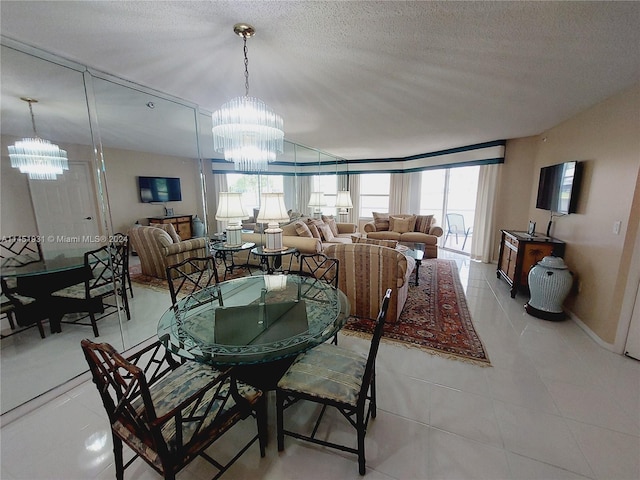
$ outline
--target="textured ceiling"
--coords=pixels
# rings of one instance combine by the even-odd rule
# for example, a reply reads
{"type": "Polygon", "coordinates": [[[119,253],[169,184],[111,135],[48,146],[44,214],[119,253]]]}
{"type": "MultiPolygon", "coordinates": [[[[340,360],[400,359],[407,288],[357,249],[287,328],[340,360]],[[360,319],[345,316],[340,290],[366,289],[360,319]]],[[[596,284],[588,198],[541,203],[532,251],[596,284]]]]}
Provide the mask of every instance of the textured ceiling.
{"type": "Polygon", "coordinates": [[[255,25],[258,34],[248,41],[249,55],[250,95],[260,97],[284,118],[286,139],[350,159],[401,157],[482,142],[538,134],[592,105],[640,81],[640,2],[412,2],[202,1],[109,1],[50,2],[1,0],[0,7],[2,35],[197,104],[211,112],[232,97],[244,94],[242,40],[231,32],[234,22],[246,22],[255,25]]]}

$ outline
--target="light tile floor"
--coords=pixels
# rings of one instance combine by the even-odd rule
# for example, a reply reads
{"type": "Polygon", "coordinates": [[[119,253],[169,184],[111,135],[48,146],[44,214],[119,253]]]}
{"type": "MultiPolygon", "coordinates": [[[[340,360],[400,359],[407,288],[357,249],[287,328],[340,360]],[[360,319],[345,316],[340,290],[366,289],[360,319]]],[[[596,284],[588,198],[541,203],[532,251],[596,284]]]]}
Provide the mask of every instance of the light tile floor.
{"type": "MultiPolygon", "coordinates": [[[[474,264],[465,257],[442,253],[457,260],[473,320],[491,358],[492,367],[481,367],[388,343],[381,344],[378,360],[379,411],[367,434],[367,479],[509,479],[513,480],[574,479],[633,480],[640,478],[640,362],[610,352],[598,346],[571,320],[552,324],[529,316],[522,310],[526,297],[510,298],[507,285],[495,277],[495,265],[474,264]]],[[[4,480],[21,479],[109,479],[115,477],[108,424],[95,387],[87,381],[41,407],[5,425],[0,432],[2,436],[0,477],[4,480]]],[[[270,411],[270,442],[265,459],[260,459],[257,446],[251,448],[223,478],[234,479],[358,479],[355,456],[305,444],[287,437],[285,451],[278,454],[275,443],[274,411],[270,411]]],[[[214,475],[207,463],[198,459],[183,471],[178,478],[200,480],[214,475]]],[[[351,431],[333,414],[321,434],[331,438],[352,438],[351,431]]],[[[124,474],[126,479],[155,479],[159,476],[139,460],[124,474]]],[[[248,435],[255,427],[249,420],[220,445],[223,451],[233,446],[235,435],[248,435]]],[[[340,334],[339,344],[363,351],[368,347],[364,340],[340,334]]],[[[311,412],[300,407],[294,418],[303,423],[311,412]]],[[[151,296],[136,295],[137,308],[151,296]]]]}

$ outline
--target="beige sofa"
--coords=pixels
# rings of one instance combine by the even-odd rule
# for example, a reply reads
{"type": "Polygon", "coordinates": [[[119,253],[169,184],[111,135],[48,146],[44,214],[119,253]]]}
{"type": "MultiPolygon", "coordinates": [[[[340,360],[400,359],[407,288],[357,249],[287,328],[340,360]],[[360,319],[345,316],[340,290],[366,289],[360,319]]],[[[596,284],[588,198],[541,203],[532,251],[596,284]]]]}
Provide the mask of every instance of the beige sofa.
{"type": "Polygon", "coordinates": [[[173,224],[159,224],[155,226],[145,226],[137,225],[131,228],[128,233],[132,245],[139,258],[143,274],[164,279],[166,278],[166,267],[180,262],[188,258],[199,257],[206,257],[208,253],[207,240],[201,237],[182,241],[175,231],[173,224]]]}
{"type": "MultiPolygon", "coordinates": [[[[350,245],[352,235],[356,234],[357,226],[351,223],[341,223],[335,222],[334,228],[337,234],[329,237],[323,237],[322,233],[316,229],[313,233],[309,227],[305,230],[299,223],[307,224],[312,223],[318,224],[323,223],[329,225],[333,219],[325,216],[321,223],[318,219],[312,219],[308,217],[301,217],[281,227],[283,230],[283,245],[286,247],[293,247],[297,249],[298,253],[309,254],[319,253],[331,245],[346,243],[350,245]]],[[[234,262],[237,264],[245,264],[248,258],[249,264],[257,267],[260,263],[260,258],[250,254],[246,251],[242,251],[234,254],[234,262]]],[[[265,237],[263,233],[242,233],[242,241],[255,243],[257,247],[264,245],[265,237]]],[[[296,256],[292,257],[291,269],[296,271],[299,267],[296,256]]],[[[284,259],[285,265],[289,266],[289,258],[284,259]]]]}
{"type": "Polygon", "coordinates": [[[437,240],[443,235],[443,229],[436,225],[436,221],[433,215],[391,214],[373,212],[374,220],[365,224],[363,228],[367,238],[377,239],[394,240],[404,243],[420,243],[424,244],[425,258],[437,258],[438,254],[437,240]]]}
{"type": "Polygon", "coordinates": [[[403,254],[398,250],[384,246],[365,243],[354,243],[352,244],[337,244],[326,247],[324,253],[328,256],[339,260],[339,289],[345,293],[350,301],[351,315],[364,318],[375,319],[379,311],[381,298],[389,287],[393,290],[388,309],[387,322],[397,322],[407,298],[410,278],[415,266],[415,260],[403,254]]]}

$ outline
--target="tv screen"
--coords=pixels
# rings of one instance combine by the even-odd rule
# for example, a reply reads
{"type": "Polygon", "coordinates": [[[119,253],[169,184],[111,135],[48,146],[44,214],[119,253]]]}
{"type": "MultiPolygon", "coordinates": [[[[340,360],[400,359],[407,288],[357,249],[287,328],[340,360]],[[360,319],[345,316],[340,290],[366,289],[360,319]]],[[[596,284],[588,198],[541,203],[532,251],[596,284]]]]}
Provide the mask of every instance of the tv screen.
{"type": "Polygon", "coordinates": [[[575,213],[577,208],[577,204],[579,192],[582,169],[582,163],[574,161],[559,164],[541,168],[539,182],[536,205],[537,208],[564,214],[575,213]]]}
{"type": "Polygon", "coordinates": [[[139,176],[138,181],[140,200],[142,203],[182,201],[181,191],[180,178],[164,177],[153,177],[139,176]]]}

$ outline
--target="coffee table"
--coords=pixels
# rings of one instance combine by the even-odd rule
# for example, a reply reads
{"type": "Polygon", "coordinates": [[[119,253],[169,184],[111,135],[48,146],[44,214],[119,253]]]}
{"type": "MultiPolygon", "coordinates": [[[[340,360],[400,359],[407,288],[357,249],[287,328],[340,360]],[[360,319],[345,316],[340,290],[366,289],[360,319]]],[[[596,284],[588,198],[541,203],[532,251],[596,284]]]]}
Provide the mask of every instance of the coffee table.
{"type": "Polygon", "coordinates": [[[414,283],[417,287],[420,283],[420,265],[422,265],[422,260],[424,257],[424,244],[420,243],[412,243],[410,244],[400,244],[397,246],[404,247],[400,250],[405,256],[413,258],[416,262],[416,266],[415,270],[416,274],[416,278],[414,283]]]}

